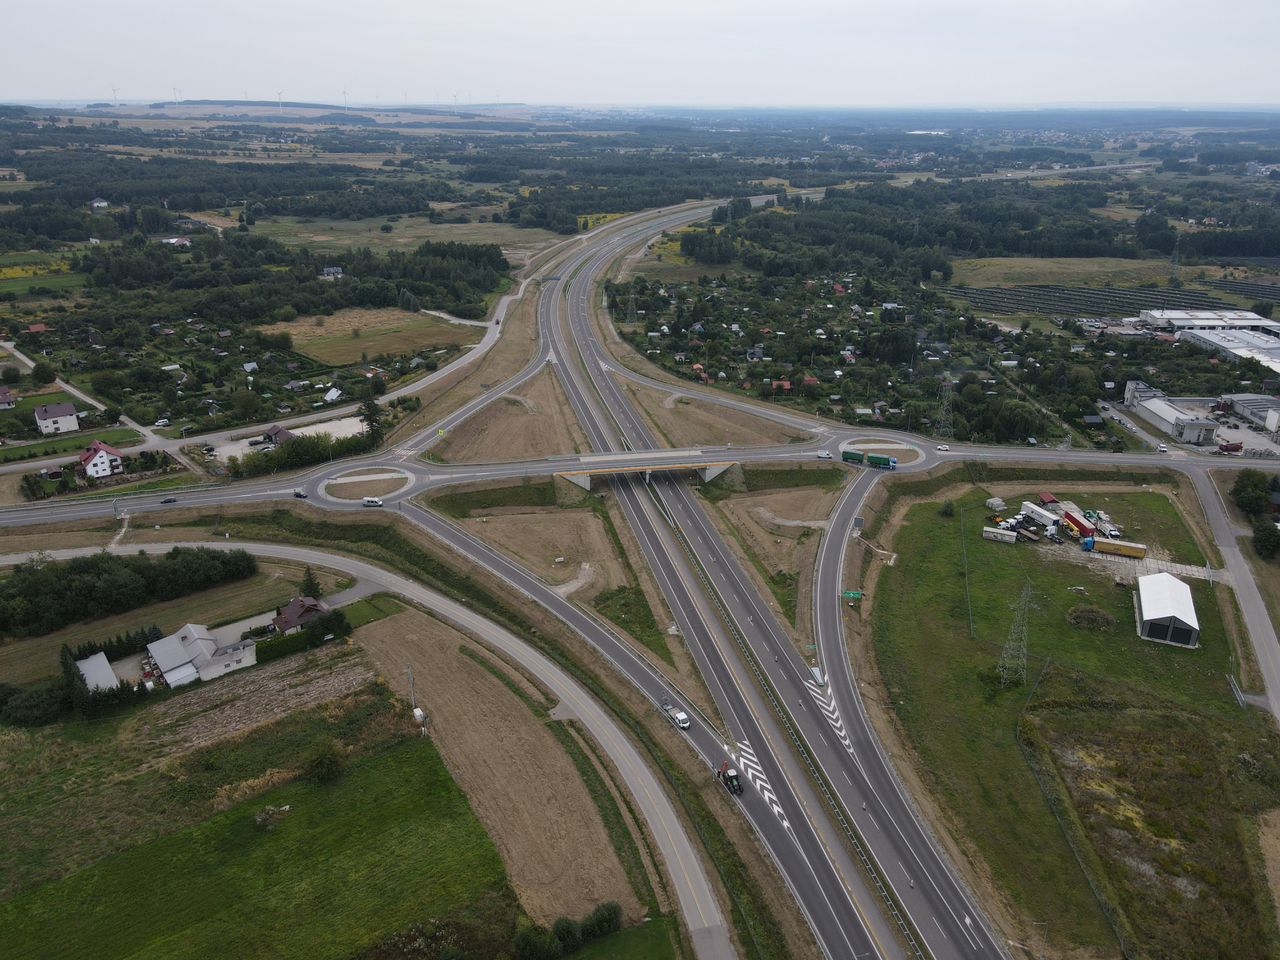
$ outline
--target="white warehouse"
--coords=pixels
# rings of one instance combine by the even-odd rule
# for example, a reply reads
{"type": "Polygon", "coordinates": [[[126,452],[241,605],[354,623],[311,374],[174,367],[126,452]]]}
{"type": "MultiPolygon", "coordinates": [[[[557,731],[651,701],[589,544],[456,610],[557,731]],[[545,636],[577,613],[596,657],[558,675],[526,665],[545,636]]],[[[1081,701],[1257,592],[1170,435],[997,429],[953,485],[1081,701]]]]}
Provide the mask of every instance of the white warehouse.
{"type": "Polygon", "coordinates": [[[1192,648],[1197,647],[1200,629],[1190,589],[1186,584],[1166,572],[1138,577],[1135,603],[1139,636],[1159,642],[1192,648]]]}

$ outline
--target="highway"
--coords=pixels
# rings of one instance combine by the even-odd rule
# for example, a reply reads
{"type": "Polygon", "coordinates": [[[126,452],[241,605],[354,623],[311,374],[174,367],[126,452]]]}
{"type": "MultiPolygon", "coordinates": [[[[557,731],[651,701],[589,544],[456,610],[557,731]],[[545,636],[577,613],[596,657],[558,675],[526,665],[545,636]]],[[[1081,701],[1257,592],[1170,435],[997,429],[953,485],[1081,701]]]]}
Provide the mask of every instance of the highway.
{"type": "MultiPolygon", "coordinates": [[[[539,344],[534,357],[520,372],[394,449],[301,472],[168,494],[183,508],[291,500],[297,490],[327,510],[361,510],[359,503],[329,499],[324,483],[354,467],[383,466],[406,472],[406,487],[383,501],[459,553],[497,575],[576,631],[655,704],[664,696],[689,702],[663,675],[598,617],[560,596],[517,563],[410,498],[448,484],[584,470],[654,469],[652,474],[605,478],[641,547],[727,728],[699,716],[686,737],[710,770],[728,756],[749,775],[741,807],[794,895],[827,957],[874,956],[999,957],[1006,953],[896,776],[866,716],[846,648],[840,598],[845,552],[867,495],[885,475],[861,469],[842,493],[821,543],[814,571],[813,620],[820,678],[796,655],[770,604],[763,600],[674,466],[755,460],[804,460],[856,438],[889,437],[915,446],[921,457],[899,472],[917,472],[949,460],[1127,465],[1175,470],[1185,474],[1198,493],[1235,589],[1263,676],[1272,713],[1280,718],[1280,643],[1236,538],[1239,534],[1209,477],[1209,471],[1244,464],[1185,454],[1166,456],[960,445],[940,454],[930,439],[887,430],[858,428],[626,369],[607,354],[589,312],[599,279],[613,261],[664,230],[705,216],[712,204],[702,203],[621,219],[559,247],[523,280],[538,283],[539,344]],[[593,452],[530,462],[439,464],[420,459],[437,437],[549,366],[556,371],[593,452]],[[615,382],[615,376],[759,416],[814,435],[811,442],[764,447],[663,450],[615,382]],[[858,845],[879,865],[871,881],[849,854],[845,843],[858,845]],[[886,915],[879,881],[904,922],[886,915]],[[847,818],[847,830],[820,792],[825,789],[847,818]]],[[[136,517],[170,509],[158,494],[37,504],[0,509],[0,527],[108,516],[123,510],[136,517]]],[[[680,900],[690,932],[705,912],[680,900]]],[[[698,956],[727,955],[704,937],[698,956]]],[[[1280,465],[1261,462],[1247,465],[1275,471],[1280,465]]]]}

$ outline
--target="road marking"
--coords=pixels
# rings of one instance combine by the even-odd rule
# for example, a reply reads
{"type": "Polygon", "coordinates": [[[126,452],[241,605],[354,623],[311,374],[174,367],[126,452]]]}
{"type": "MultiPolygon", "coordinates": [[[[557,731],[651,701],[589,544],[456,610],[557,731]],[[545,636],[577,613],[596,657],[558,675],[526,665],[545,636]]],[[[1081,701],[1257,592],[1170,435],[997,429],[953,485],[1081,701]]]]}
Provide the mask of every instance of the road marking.
{"type": "Polygon", "coordinates": [[[817,683],[810,679],[806,679],[805,683],[811,695],[818,705],[842,745],[850,755],[854,756],[854,747],[848,735],[834,698],[834,694],[825,691],[817,683]]]}
{"type": "Polygon", "coordinates": [[[747,779],[757,790],[770,806],[784,827],[790,831],[790,824],[753,750],[747,742],[738,742],[738,756],[732,757],[747,779]]]}

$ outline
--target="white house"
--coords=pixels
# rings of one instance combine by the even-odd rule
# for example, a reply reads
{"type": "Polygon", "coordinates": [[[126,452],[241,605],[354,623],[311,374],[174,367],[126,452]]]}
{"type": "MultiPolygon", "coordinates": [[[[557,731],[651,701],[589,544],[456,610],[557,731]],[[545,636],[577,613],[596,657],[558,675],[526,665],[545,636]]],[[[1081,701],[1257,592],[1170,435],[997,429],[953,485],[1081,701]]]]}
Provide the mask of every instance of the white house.
{"type": "Polygon", "coordinates": [[[205,625],[187,624],[173,634],[149,644],[147,648],[169,687],[177,687],[197,680],[212,680],[229,672],[256,664],[256,643],[252,640],[227,639],[219,640],[213,636],[205,625]]]}
{"type": "Polygon", "coordinates": [[[102,478],[123,472],[123,453],[99,440],[95,439],[79,456],[80,466],[87,477],[102,478]]]}
{"type": "Polygon", "coordinates": [[[78,418],[74,405],[70,403],[57,403],[59,404],[42,405],[35,408],[35,420],[40,433],[44,435],[72,432],[79,429],[78,418]]]}
{"type": "Polygon", "coordinates": [[[342,396],[342,392],[339,388],[331,387],[323,396],[324,402],[331,403],[338,401],[342,396]]]}

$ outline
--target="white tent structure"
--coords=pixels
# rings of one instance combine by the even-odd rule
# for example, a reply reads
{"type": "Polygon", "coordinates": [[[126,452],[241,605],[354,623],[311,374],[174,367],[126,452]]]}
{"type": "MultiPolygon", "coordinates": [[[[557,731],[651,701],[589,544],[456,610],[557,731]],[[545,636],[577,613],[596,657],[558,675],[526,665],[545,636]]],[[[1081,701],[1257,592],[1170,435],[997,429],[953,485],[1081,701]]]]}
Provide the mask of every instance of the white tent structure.
{"type": "Polygon", "coordinates": [[[1144,638],[1187,647],[1197,647],[1200,629],[1190,589],[1187,585],[1170,574],[1163,572],[1139,577],[1136,604],[1139,635],[1144,638]]]}

